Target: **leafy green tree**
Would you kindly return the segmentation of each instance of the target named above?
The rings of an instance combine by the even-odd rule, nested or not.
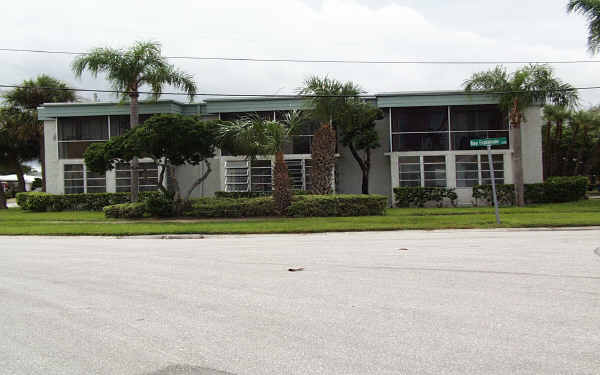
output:
[[[22,124],[20,131],[21,137],[27,137],[38,144],[39,154],[35,158],[39,158],[42,170],[42,191],[46,191],[45,154],[44,129],[42,121],[37,120],[37,108],[45,103],[74,102],[77,98],[73,90],[70,89],[66,83],[47,75],[43,74],[33,79],[23,81],[18,87],[11,90],[3,95],[6,102],[11,106],[18,108],[23,111],[29,111],[33,117],[31,123]]]
[[[299,94],[311,96],[310,101],[310,111],[312,118],[319,120],[322,127],[313,135],[313,149],[311,175],[314,194],[326,194],[331,191],[332,179],[332,171],[335,164],[335,152],[337,116],[346,111],[349,101],[356,100],[363,91],[360,87],[352,82],[341,82],[327,77],[311,76],[304,82],[303,87],[299,90]],[[314,147],[316,143],[320,147]]]
[[[524,119],[523,112],[526,107],[533,105],[550,103],[567,107],[572,107],[578,103],[578,92],[570,85],[555,77],[552,68],[546,65],[530,64],[510,74],[501,65],[488,71],[479,72],[474,74],[463,83],[467,92],[473,91],[488,92],[499,96],[499,106],[501,110],[509,120],[511,126],[512,144],[513,180],[515,187],[517,205],[524,206],[524,188],[522,158],[521,124]]]
[[[16,173],[18,180],[18,191],[25,191],[24,167],[22,163],[37,158],[39,151],[38,144],[32,139],[23,134],[24,124],[31,124],[35,119],[30,111],[23,111],[14,107],[0,108],[0,164],[8,166]]]
[[[77,77],[81,77],[84,71],[89,71],[95,78],[100,73],[106,73],[106,77],[112,84],[114,89],[121,92],[124,100],[128,99],[130,104],[130,127],[135,128],[138,124],[139,119],[138,110],[138,101],[141,89],[145,86],[149,86],[154,98],[158,100],[164,86],[170,86],[184,90],[192,101],[197,88],[191,75],[179,70],[169,63],[165,57],[161,55],[161,44],[154,42],[138,42],[127,50],[108,48],[95,48],[85,55],[77,57],[72,64],[72,69]],[[134,156],[131,160],[132,171],[131,192],[132,201],[137,201],[139,184],[138,159]]]
[[[588,20],[588,49],[595,55],[600,49],[600,0],[570,0],[567,5],[567,13],[578,13],[584,15]]]
[[[297,111],[293,111],[286,114],[282,121],[275,121],[267,120],[257,115],[248,116],[234,122],[222,122],[220,126],[219,137],[221,147],[231,151],[233,155],[245,156],[251,161],[258,157],[275,155],[275,163],[273,171],[273,198],[280,214],[284,214],[291,201],[291,186],[287,166],[284,159],[284,147],[291,142],[292,137],[304,121],[302,113]]]
[[[141,125],[129,130],[121,136],[112,138],[107,142],[91,144],[84,153],[85,162],[89,170],[100,173],[113,169],[117,163],[123,160],[130,160],[134,158],[152,158],[161,168],[159,180],[159,188],[167,193],[164,186],[165,172],[169,175],[174,191],[170,191],[177,203],[189,201],[191,194],[208,176],[211,172],[211,167],[208,159],[214,156],[218,128],[216,123],[211,121],[202,121],[197,118],[175,114],[162,114],[152,116]],[[185,192],[182,192],[175,173],[175,167],[185,164],[198,165],[202,163],[205,167],[204,171]]]
[[[375,128],[376,124],[376,120],[381,120],[384,116],[382,111],[378,108],[361,100],[348,101],[346,106],[336,116],[338,124],[338,132],[340,135],[340,143],[344,146],[348,148],[361,169],[362,175],[362,194],[369,194],[369,175],[371,164],[371,151],[381,146],[379,140],[379,136]]]

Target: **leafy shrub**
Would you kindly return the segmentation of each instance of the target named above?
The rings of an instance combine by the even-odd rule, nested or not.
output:
[[[219,191],[215,192],[215,197],[218,198],[228,198],[232,199],[249,198],[253,198],[269,196],[272,194],[269,192],[253,192],[249,191],[245,192],[232,192]]]
[[[446,197],[454,207],[456,204],[457,195],[454,189],[450,188],[436,187],[420,187],[400,187],[394,188],[395,203],[397,207],[409,207],[413,206],[420,207],[424,207],[427,202],[434,202],[440,207],[441,207]]]
[[[33,190],[38,188],[42,188],[43,184],[42,178],[36,177],[32,183],[31,188]]]
[[[584,198],[590,182],[586,176],[570,176],[568,177],[551,177],[542,183],[528,184],[525,185],[525,201],[528,203],[558,203],[563,202],[576,201]],[[508,184],[506,185],[497,185],[498,202],[502,205],[513,205],[515,200],[514,185]],[[477,185],[473,187],[473,197],[479,205],[480,199],[489,204],[493,204],[492,189],[491,185]]]
[[[212,217],[258,217],[275,216],[275,205],[272,197],[261,197],[259,198],[245,198],[241,199],[221,198],[203,198],[194,200],[190,209],[184,212],[184,216],[201,218]]]
[[[79,194],[70,194],[62,195],[37,192],[17,193],[17,202],[20,207],[25,210],[40,211],[84,210],[100,211],[106,206],[129,202],[130,193],[101,193]],[[140,192],[140,201],[153,196],[161,196],[162,192],[155,191],[151,192]]]
[[[245,198],[249,198],[266,197],[271,196],[271,192],[250,192],[252,191],[244,192],[232,192],[218,191],[214,193],[216,198],[229,198],[236,199]],[[310,192],[302,190],[293,190],[293,195],[309,195]]]
[[[107,206],[103,208],[103,212],[107,218],[139,218],[144,217],[146,211],[146,207],[145,202],[136,202],[134,203],[125,203]]]
[[[308,195],[295,197],[287,210],[287,215],[295,217],[342,216],[360,216],[383,215],[388,202],[387,197],[380,195]]]
[[[146,212],[152,216],[161,217],[172,217],[175,213],[175,205],[173,200],[168,198],[163,195],[152,195],[147,197],[144,201],[145,207]]]
[[[498,203],[501,206],[509,206],[514,205],[515,199],[515,194],[514,185],[510,184],[497,184],[496,187]],[[493,205],[492,189],[492,185],[475,185],[472,189],[473,193],[472,194],[473,199],[476,201],[476,205],[480,205],[479,201],[482,200],[489,205]],[[530,185],[525,185],[525,195],[527,198],[528,186]]]

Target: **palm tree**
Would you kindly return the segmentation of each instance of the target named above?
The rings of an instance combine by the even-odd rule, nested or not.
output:
[[[23,124],[21,129],[23,137],[29,138],[37,143],[39,148],[39,157],[42,173],[42,191],[46,191],[45,147],[44,132],[44,126],[43,122],[37,120],[37,108],[46,103],[52,103],[73,102],[77,99],[75,93],[70,89],[66,83],[44,74],[32,79],[24,81],[16,88],[7,92],[3,96],[7,103],[11,106],[18,108],[23,111],[30,111],[35,120],[28,124]]]
[[[273,198],[280,214],[284,214],[291,201],[290,183],[287,166],[284,159],[284,147],[291,142],[292,137],[304,121],[302,113],[298,111],[287,112],[282,122],[267,120],[257,115],[247,116],[232,122],[222,122],[219,131],[219,142],[222,147],[231,151],[233,155],[242,155],[251,161],[258,157],[275,155],[275,164],[273,170]]]
[[[547,122],[544,142],[545,148],[545,156],[543,153],[545,169],[544,178],[555,176],[561,169],[562,160],[560,154],[560,148],[562,143],[563,125],[572,115],[571,111],[563,106],[549,105],[545,105],[543,111],[544,118]]]
[[[140,93],[140,89],[146,86],[150,87],[154,99],[158,99],[164,86],[170,86],[184,90],[192,101],[197,88],[191,75],[179,70],[169,63],[165,57],[161,55],[161,44],[156,42],[138,42],[127,50],[108,48],[97,48],[84,55],[77,57],[72,64],[72,69],[77,77],[81,77],[84,71],[88,70],[95,78],[101,72],[106,74],[114,89],[122,93],[123,99],[129,99],[130,105],[130,127],[134,128],[138,123],[138,101]],[[131,200],[135,202],[138,198],[138,160],[135,156],[131,162],[132,173],[131,178]]]
[[[343,83],[327,77],[311,76],[304,83],[303,87],[298,90],[299,95],[311,95],[311,116],[321,122],[321,128],[315,134],[313,144],[320,146],[313,148],[311,178],[314,194],[328,194],[331,190],[332,171],[335,164],[335,147],[336,137],[334,131],[336,124],[336,117],[343,112],[349,101],[356,100],[360,94],[364,92],[360,87],[352,82]]]
[[[596,54],[600,49],[600,1],[596,0],[570,0],[567,5],[567,13],[578,13],[587,17],[588,21],[588,48],[592,54]]]
[[[532,105],[542,105],[549,103],[566,107],[574,107],[578,101],[577,91],[570,85],[555,77],[552,69],[549,65],[530,64],[510,74],[500,65],[491,70],[476,73],[464,82],[465,91],[482,91],[499,96],[499,105],[500,109],[508,119],[511,127],[511,142],[513,149],[512,157],[513,165],[513,181],[515,185],[516,201],[519,206],[524,206],[524,188],[522,158],[521,124],[524,119],[523,110]]]

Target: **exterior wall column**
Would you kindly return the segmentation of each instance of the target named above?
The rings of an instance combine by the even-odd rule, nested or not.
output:
[[[59,162],[58,153],[58,142],[57,123],[57,119],[44,120],[44,144],[46,177],[46,189],[48,193],[58,194],[63,193],[62,178],[62,167]]]
[[[389,153],[390,160],[390,164],[391,184],[391,194],[390,198],[393,205],[394,196],[394,192],[393,190],[395,187],[399,187],[399,173],[398,158],[398,154],[394,152]]]
[[[529,107],[524,112],[524,117],[526,121],[522,123],[520,128],[523,144],[522,151],[523,175],[524,183],[528,184],[533,183],[538,183],[543,181],[542,141],[542,127],[543,125],[541,107]]]

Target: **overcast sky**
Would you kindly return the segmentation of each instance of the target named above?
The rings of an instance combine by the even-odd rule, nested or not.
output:
[[[162,0],[8,1],[2,1],[3,20],[0,24],[0,48],[22,48],[82,51],[101,46],[125,47],[137,40],[161,41],[164,55],[329,59],[393,60],[402,59],[537,59],[590,59],[586,46],[586,23],[583,17],[565,13],[566,0],[445,0],[266,0],[238,1]],[[308,64],[251,62],[211,62],[172,60],[179,67],[193,74],[201,92],[255,94],[294,93],[306,77],[312,74],[328,75],[337,79],[355,81],[370,93],[397,91],[460,89],[463,81],[474,72],[491,66]],[[0,84],[15,84],[42,73],[50,74],[78,88],[109,88],[108,83],[101,78],[95,80],[87,75],[81,80],[76,80],[70,70],[71,56],[0,52]],[[555,65],[557,76],[576,86],[600,86],[600,64]],[[582,92],[584,106],[600,104],[600,90]],[[113,100],[109,94],[103,94],[101,100]]]

